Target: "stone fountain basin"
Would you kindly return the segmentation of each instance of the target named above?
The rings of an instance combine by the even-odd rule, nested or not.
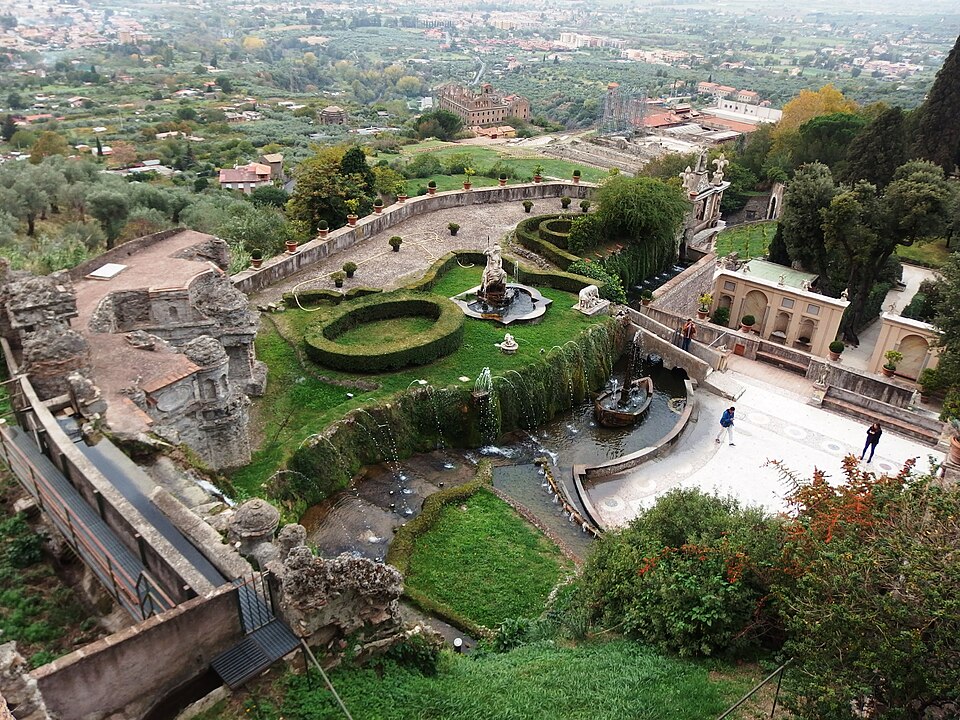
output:
[[[634,408],[620,408],[617,400],[622,390],[616,389],[601,394],[595,399],[594,413],[598,423],[605,427],[627,427],[640,421],[649,409],[654,393],[653,379],[648,376],[637,379],[637,386],[644,391],[646,396],[641,404]]]
[[[467,317],[485,320],[494,320],[504,325],[508,325],[514,322],[534,322],[543,316],[552,300],[543,296],[536,288],[516,283],[507,283],[506,288],[524,296],[526,301],[519,304],[515,300],[512,305],[522,306],[522,310],[511,311],[511,304],[501,308],[491,308],[487,310],[478,307],[477,293],[482,289],[479,285],[455,296],[450,299],[459,306]]]

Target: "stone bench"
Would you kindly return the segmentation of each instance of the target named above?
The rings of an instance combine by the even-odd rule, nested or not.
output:
[[[808,366],[800,362],[771,353],[758,350],[755,355],[756,360],[779,366],[785,369],[793,371],[805,376],[808,370]]]

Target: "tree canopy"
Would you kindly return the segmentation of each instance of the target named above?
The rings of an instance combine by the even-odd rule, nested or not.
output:
[[[917,109],[913,149],[914,155],[938,164],[945,172],[950,173],[960,164],[960,36],[940,69],[923,105]]]

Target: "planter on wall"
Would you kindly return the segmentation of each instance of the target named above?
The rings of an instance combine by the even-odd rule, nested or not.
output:
[[[356,226],[358,220],[358,216],[354,214],[351,214],[347,216],[348,225],[352,227]]]
[[[401,195],[397,195],[397,202],[400,203],[404,203],[408,198],[408,196],[404,194],[399,194]]]
[[[321,239],[327,238],[329,230],[327,229],[320,229],[322,230],[318,230],[318,237]]]
[[[533,180],[534,183],[538,183],[538,184],[542,182],[542,176],[538,175],[534,175]]]
[[[472,186],[472,183],[468,181],[464,181],[463,184],[463,189],[466,190],[470,190]]]
[[[428,186],[427,191],[429,195],[434,195],[436,192],[436,188],[434,187],[429,187]]]
[[[383,206],[381,205],[379,206],[375,205],[374,208],[374,212],[377,214],[381,214],[383,210]]]
[[[296,242],[287,241],[285,244],[286,248],[286,252],[293,254],[298,251],[298,243]]]
[[[262,257],[257,259],[251,259],[251,266],[255,269],[259,269],[262,265],[263,261]]]
[[[949,455],[949,459],[951,462],[960,464],[960,440],[956,437],[951,437]]]

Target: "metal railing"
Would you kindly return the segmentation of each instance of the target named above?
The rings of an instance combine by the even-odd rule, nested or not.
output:
[[[736,710],[749,700],[752,696],[769,683],[775,678],[777,678],[777,684],[775,693],[772,701],[770,713],[768,717],[773,718],[777,707],[782,683],[783,675],[786,668],[793,660],[789,659],[747,693],[731,707],[717,718],[717,720],[723,720],[728,717]]]
[[[5,421],[0,420],[0,456],[20,482],[61,533],[73,550],[98,577],[106,588],[133,617],[143,619],[177,604],[170,599],[144,569],[132,574],[108,548],[94,530],[72,509],[70,504],[14,440]],[[85,502],[79,495],[79,502]]]

